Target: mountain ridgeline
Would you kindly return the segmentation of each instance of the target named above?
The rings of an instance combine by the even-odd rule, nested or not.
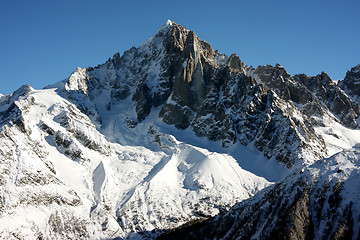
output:
[[[9,95],[0,95],[0,238],[9,239],[153,239],[158,238],[173,239],[359,239],[360,219],[359,173],[360,143],[360,64],[347,71],[346,78],[335,83],[324,71],[316,76],[297,75],[292,76],[279,64],[254,67],[245,65],[235,53],[228,57],[213,49],[209,43],[198,38],[195,33],[169,20],[156,34],[138,47],[134,47],[121,54],[117,53],[106,62],[95,67],[78,68],[66,79],[37,91],[27,84]]]
[[[353,85],[359,84],[351,79],[357,76],[349,72],[339,86],[324,72],[314,77],[309,77],[304,74],[292,76],[281,66],[260,66],[256,69],[245,65],[235,53],[229,57],[213,50],[209,43],[199,39],[195,33],[173,22],[168,22],[151,38],[138,48],[131,48],[121,56],[117,53],[103,65],[77,71],[83,71],[86,77],[79,79],[70,77],[66,85],[67,91],[80,90],[92,100],[100,94],[102,86],[110,86],[108,108],[117,102],[130,97],[135,104],[136,118],[131,120],[134,125],[145,120],[154,109],[160,109],[158,116],[165,123],[180,129],[190,128],[199,137],[205,137],[212,141],[221,141],[223,147],[228,147],[239,141],[243,146],[252,143],[268,158],[274,157],[290,168],[300,159],[318,159],[327,156],[327,150],[323,137],[314,131],[314,127],[327,125],[327,121],[335,120],[347,127],[355,129],[359,126],[357,120],[360,113],[360,108],[357,102],[347,94],[347,89],[353,89],[350,96],[359,96]]]

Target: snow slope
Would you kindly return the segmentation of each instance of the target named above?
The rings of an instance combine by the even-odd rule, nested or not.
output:
[[[329,158],[320,160],[313,164],[297,169],[285,179],[260,192],[253,197],[235,205],[230,211],[204,222],[180,229],[161,236],[159,239],[358,239],[360,226],[360,173],[360,145],[356,145],[354,148],[340,152]]]
[[[190,220],[214,215],[230,207],[238,201],[248,198],[271,183],[264,178],[243,169],[232,156],[214,152],[179,141],[173,135],[167,134],[156,135],[154,128],[147,129],[146,135],[153,131],[152,137],[161,141],[161,148],[153,143],[147,148],[143,146],[144,140],[140,138],[138,144],[124,145],[108,141],[96,128],[87,116],[82,113],[76,106],[56,93],[56,89],[34,90],[29,87],[8,105],[14,104],[18,110],[12,113],[13,120],[1,126],[1,180],[1,195],[0,236],[4,238],[16,237],[30,239],[40,236],[47,238],[89,238],[93,239],[113,237],[137,237],[133,233],[165,229],[178,226]]]

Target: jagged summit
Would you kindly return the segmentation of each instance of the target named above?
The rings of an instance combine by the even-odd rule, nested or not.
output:
[[[360,64],[356,65],[355,67],[351,68],[351,70],[349,71],[354,72],[359,72],[360,70]]]
[[[338,85],[342,88],[358,103],[360,103],[360,98],[359,100],[360,92],[360,64],[352,68],[347,72],[345,77],[344,80],[338,82]]]
[[[166,24],[164,25],[172,26],[173,24],[177,24],[176,23],[170,20],[167,20]]]
[[[179,25],[177,23],[173,21],[168,19],[160,28],[158,32],[163,29],[168,29],[175,25]]]
[[[173,125],[179,129],[190,129],[199,137],[205,137],[213,141],[221,141],[222,147],[229,147],[238,142],[244,145],[253,144],[269,158],[274,158],[291,168],[300,159],[310,159],[327,156],[327,151],[324,140],[313,128],[324,125],[324,121],[341,121],[346,127],[357,128],[357,119],[360,112],[359,108],[331,79],[325,72],[315,77],[301,75],[291,76],[281,64],[261,66],[255,69],[244,64],[235,53],[229,57],[213,50],[209,43],[198,38],[195,33],[169,20],[158,32],[139,47],[125,51],[123,55],[117,54],[105,64],[79,72],[75,71],[64,86],[67,91],[80,91],[89,96],[90,105],[95,103],[95,109],[116,109],[122,100],[129,99],[134,106],[135,114],[130,117],[134,127],[147,119],[154,110],[164,124]],[[101,120],[102,128],[106,126],[99,111],[91,112]],[[276,125],[283,126],[274,131]],[[103,98],[97,101],[98,96]]]
[[[12,95],[14,96],[23,95],[29,93],[29,92],[34,90],[29,84],[25,84],[15,91],[14,91]]]
[[[4,96],[8,98],[8,102],[14,102],[14,101],[19,99],[19,97],[24,97],[32,91],[34,91],[34,90],[29,84],[25,84],[13,92],[12,94],[6,96]]]
[[[81,91],[85,94],[87,94],[87,87],[86,80],[88,80],[87,70],[88,69],[84,68],[77,67],[77,68],[71,75],[67,81],[65,85],[65,89],[69,91]]]
[[[156,34],[166,33],[167,32],[171,30],[174,26],[179,25],[174,22],[170,20],[167,20],[159,29]]]
[[[179,25],[174,22],[170,20],[167,20],[165,24],[163,24],[160,28],[160,30],[165,28],[169,28],[173,26],[174,25]]]

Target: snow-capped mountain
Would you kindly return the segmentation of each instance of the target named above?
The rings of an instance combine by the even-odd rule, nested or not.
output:
[[[123,132],[122,124],[113,124],[119,119],[128,118],[125,129],[130,125],[135,127],[138,123],[145,122],[151,113],[168,125],[173,125],[178,129],[190,129],[199,137],[205,137],[212,141],[221,141],[224,148],[239,142],[244,145],[251,143],[268,158],[274,157],[288,167],[294,166],[295,162],[311,161],[328,155],[324,139],[313,129],[319,126],[328,126],[330,122],[338,122],[347,127],[356,128],[360,107],[325,73],[310,78],[305,75],[290,76],[282,66],[261,66],[256,69],[244,65],[235,53],[229,57],[213,50],[208,43],[196,37],[196,34],[169,20],[157,33],[138,48],[132,48],[121,56],[117,53],[103,65],[87,69],[77,69],[65,84],[62,96],[78,100],[77,105],[86,113],[97,118],[103,132]],[[121,111],[124,105],[135,104],[134,111]],[[128,140],[118,137],[115,141],[132,144]],[[120,116],[107,117],[109,112],[118,112]]]
[[[275,187],[286,198],[292,199],[297,194],[289,189],[300,167],[316,183],[323,173],[316,175],[313,169],[323,166],[324,159],[344,150],[349,152],[360,140],[358,126],[359,107],[355,88],[351,85],[357,77],[357,68],[353,68],[338,85],[325,73],[312,77],[301,75],[291,76],[281,65],[252,67],[244,64],[237,55],[226,56],[212,49],[210,44],[198,38],[195,33],[169,20],[156,34],[137,48],[132,48],[121,55],[117,53],[105,63],[94,67],[76,69],[69,78],[40,90],[35,90],[26,84],[10,95],[0,96],[0,238],[99,239],[125,238],[129,239],[154,238],[166,230],[175,228],[187,223],[206,219],[226,211],[239,202],[232,210],[259,200]],[[339,168],[348,168],[342,174],[358,170],[355,158],[337,162]],[[349,194],[350,198],[356,200],[357,194]],[[353,220],[353,225],[358,226],[358,220]],[[320,190],[320,184],[311,186]],[[341,174],[334,174],[335,178],[341,178]]]

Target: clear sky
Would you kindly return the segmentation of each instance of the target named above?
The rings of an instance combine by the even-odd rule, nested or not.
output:
[[[46,0],[0,0],[0,93],[7,94],[11,93],[22,85],[28,83],[37,89],[67,78],[78,66],[82,67],[95,66],[104,62],[116,52],[122,53],[133,46],[138,46],[148,38],[156,33],[160,26],[170,19],[194,31],[200,38],[209,42],[214,48],[225,54],[237,53],[245,64],[254,66],[279,63],[285,67],[290,74],[304,73],[310,75],[316,75],[323,71],[327,72],[334,80],[343,79],[347,70],[360,63],[360,0],[327,1],[315,0],[260,1],[254,0],[242,1],[238,0],[206,1],[187,0],[175,1],[153,1],[75,0],[50,1]]]

